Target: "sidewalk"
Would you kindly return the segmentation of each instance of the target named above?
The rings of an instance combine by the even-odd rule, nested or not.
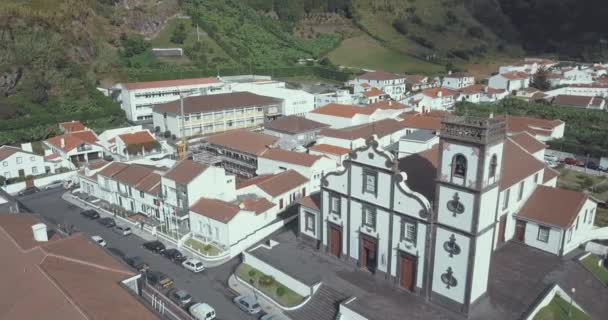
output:
[[[236,277],[233,273],[228,280],[228,284],[231,289],[235,291],[239,295],[243,295],[256,297],[258,302],[262,308],[265,313],[270,314],[282,314],[283,310],[278,307],[274,302],[268,300],[256,292],[250,287],[244,284],[236,278]]]
[[[119,217],[115,217],[114,214],[102,208],[92,204],[84,202],[68,192],[67,192],[62,195],[62,199],[84,210],[89,209],[94,209],[103,217],[109,217],[113,218],[120,224],[125,224]],[[150,234],[147,232],[136,227],[131,226],[131,230],[133,234],[137,236],[146,241],[157,240],[155,236]]]

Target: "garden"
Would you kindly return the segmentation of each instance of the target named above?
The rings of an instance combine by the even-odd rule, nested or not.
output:
[[[560,320],[564,319],[577,320],[592,320],[589,316],[575,306],[570,307],[570,301],[566,301],[558,295],[556,295],[549,304],[541,309],[535,316],[532,320]]]
[[[582,265],[597,277],[601,281],[608,286],[608,269],[600,265],[600,261],[597,257],[593,255],[589,255],[581,261]]]
[[[236,274],[238,278],[250,284],[280,305],[284,307],[293,307],[302,303],[306,299],[284,285],[275,280],[274,277],[265,274],[247,264],[243,263],[237,269]]]

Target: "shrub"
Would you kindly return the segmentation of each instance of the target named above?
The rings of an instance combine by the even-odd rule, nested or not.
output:
[[[168,139],[170,136],[171,138],[171,131],[168,130],[164,132],[163,136]]]
[[[404,35],[406,35],[408,34],[407,25],[406,19],[403,17],[399,17],[394,20],[392,24],[393,28],[398,32]]]
[[[171,136],[172,140],[176,140],[177,138],[175,134],[174,134]]]
[[[478,26],[473,26],[467,29],[467,35],[475,38],[482,39],[484,36],[484,32],[482,28]]]
[[[282,297],[286,292],[286,288],[282,286],[278,286],[276,290],[276,293],[278,297]]]
[[[260,277],[258,281],[259,285],[266,287],[267,287],[273,284],[274,282],[274,278],[270,276],[266,275],[264,275]]]
[[[156,126],[155,129],[155,133],[160,133],[161,129],[160,126]]]
[[[256,273],[256,271],[254,270],[250,270],[248,273],[248,274],[251,278],[255,277]]]

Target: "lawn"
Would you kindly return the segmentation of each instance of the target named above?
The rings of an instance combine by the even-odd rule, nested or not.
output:
[[[292,307],[301,304],[305,299],[287,287],[278,282],[272,277],[261,272],[247,264],[242,263],[237,269],[236,275],[245,282],[252,284],[258,289],[271,298],[279,304],[285,307]]]
[[[190,19],[174,18],[167,21],[163,28],[150,42],[153,47],[159,47],[163,48],[172,47],[179,47],[183,46],[192,45],[196,40],[196,29],[192,26],[192,22]],[[187,36],[183,44],[176,44],[171,41],[171,37],[175,29],[180,23],[184,25]]]
[[[568,317],[568,311],[570,306],[569,301],[566,301],[557,295],[556,295],[550,303],[546,306],[541,309],[535,316],[532,320],[567,320],[565,319],[574,320],[591,320],[592,318],[587,315],[579,309],[575,307],[572,307],[572,312],[571,317]]]
[[[190,247],[194,250],[200,252],[205,255],[210,256],[216,256],[220,254],[220,249],[214,245],[210,244],[204,244],[199,241],[196,240],[191,238],[187,240],[185,244]]]
[[[599,264],[599,260],[596,256],[592,255],[589,255],[589,256],[582,260],[581,261],[581,262],[585,267],[587,269],[591,272],[603,282],[603,283],[608,284],[608,269],[605,268],[598,265]]]
[[[444,67],[417,59],[400,52],[383,47],[380,43],[366,35],[362,35],[356,37],[344,40],[339,47],[332,51],[328,55],[329,59],[335,64],[350,67],[389,71],[396,72],[434,74],[444,71]]]

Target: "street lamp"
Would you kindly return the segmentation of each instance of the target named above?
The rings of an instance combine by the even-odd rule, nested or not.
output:
[[[572,295],[570,297],[570,302],[568,310],[568,318],[571,319],[572,317],[572,308],[574,297],[576,291],[575,288],[572,288],[571,291]]]

